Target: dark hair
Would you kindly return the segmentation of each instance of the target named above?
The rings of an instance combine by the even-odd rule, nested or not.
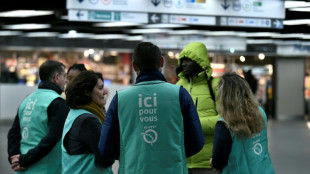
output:
[[[66,66],[60,62],[51,60],[47,60],[40,66],[39,70],[39,74],[41,81],[51,81],[55,73],[62,74],[65,70],[65,68]]]
[[[75,78],[73,80],[67,87],[65,91],[67,105],[71,108],[75,108],[79,106],[85,105],[91,102],[92,100],[91,94],[99,79],[103,80],[102,74],[97,72],[91,71],[85,70],[87,71],[83,71]]]
[[[74,65],[70,66],[67,72],[68,75],[70,71],[73,70],[77,70],[81,72],[87,70],[84,65],[85,64],[72,64]]]
[[[147,71],[158,70],[160,67],[160,58],[162,57],[160,49],[155,45],[153,43],[147,42],[142,42],[138,44],[134,50],[133,55],[133,61],[138,67],[140,71]]]

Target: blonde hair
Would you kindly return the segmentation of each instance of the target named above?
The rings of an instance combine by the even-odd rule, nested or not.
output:
[[[219,113],[224,120],[226,125],[229,130],[239,138],[248,138],[259,133],[264,127],[264,120],[261,112],[258,107],[258,103],[253,94],[247,82],[242,77],[235,73],[231,72],[226,72],[222,77],[218,85],[219,109]]]

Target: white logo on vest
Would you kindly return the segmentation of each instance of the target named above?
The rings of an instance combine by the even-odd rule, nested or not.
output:
[[[157,140],[158,136],[156,131],[152,129],[149,129],[147,130],[143,133],[141,133],[143,136],[145,142],[151,144],[152,146],[154,142],[155,143]]]
[[[256,155],[260,155],[262,152],[262,145],[260,143],[256,143],[253,148],[252,148],[254,152]]]
[[[26,125],[23,129],[22,133],[22,137],[23,139],[27,139],[29,134],[29,132],[27,127]]]

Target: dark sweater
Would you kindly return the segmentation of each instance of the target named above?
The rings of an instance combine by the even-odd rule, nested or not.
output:
[[[98,146],[100,135],[102,125],[98,118],[91,114],[86,114],[81,115],[75,119],[70,130],[66,135],[64,141],[64,145],[67,150],[67,152],[71,155],[85,154],[92,153],[95,155],[95,165],[105,167],[111,166],[114,162],[114,160],[110,160],[102,156],[99,151]]]

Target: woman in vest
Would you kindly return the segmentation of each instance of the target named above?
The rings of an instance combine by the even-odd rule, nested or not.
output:
[[[100,155],[98,147],[102,124],[106,115],[103,113],[104,95],[104,87],[102,75],[100,73],[96,73],[92,71],[83,71],[68,85],[65,92],[67,97],[66,99],[67,103],[70,108],[70,111],[66,120],[62,137],[62,173],[90,173],[94,174],[98,173],[107,174],[113,173],[111,167],[114,161],[115,160],[110,160]]]
[[[222,173],[239,174],[274,174],[275,172],[268,151],[267,128],[267,118],[263,109],[258,104],[247,82],[242,77],[235,73],[228,72],[223,75],[218,86],[219,108],[219,112],[221,116],[218,121],[215,128],[213,153],[211,161],[212,167]]]

